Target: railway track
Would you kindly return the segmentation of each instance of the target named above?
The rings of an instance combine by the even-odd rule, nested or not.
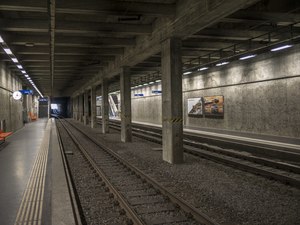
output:
[[[76,157],[75,165],[78,164],[77,169],[82,167],[83,171],[87,174],[83,179],[87,182],[80,182],[85,185],[79,188],[91,188],[98,194],[91,194],[97,203],[97,198],[104,199],[101,203],[108,204],[106,207],[111,208],[110,215],[120,223],[111,223],[112,224],[169,224],[193,225],[198,224],[217,225],[217,223],[200,211],[174,194],[137,168],[131,165],[126,161],[119,157],[115,152],[104,146],[96,140],[81,131],[74,125],[64,120],[58,119],[59,122],[60,132],[64,132],[72,143],[66,143],[71,146],[73,144],[82,157]],[[87,161],[83,167],[82,161]],[[76,166],[72,166],[75,173]],[[113,206],[109,206],[110,201]],[[105,225],[110,223],[101,223]],[[89,220],[86,224],[90,224]],[[91,180],[92,185],[89,184]]]
[[[200,142],[195,135],[184,135],[184,152],[201,157],[220,163],[245,171],[249,172],[282,182],[283,183],[291,185],[300,189],[300,168],[299,164],[289,161],[275,160],[258,155],[254,155],[246,151],[239,151],[230,149],[226,149],[219,147]],[[162,138],[161,129],[154,127],[149,127],[149,129],[145,126],[137,126],[133,125],[132,130],[134,136],[161,144],[162,142]],[[110,128],[120,131],[121,130],[120,123],[114,121],[110,121]],[[291,152],[287,153],[284,153],[284,158],[296,158],[300,157],[300,154]],[[272,155],[276,152],[281,151],[274,149]],[[97,123],[101,123],[100,119]]]

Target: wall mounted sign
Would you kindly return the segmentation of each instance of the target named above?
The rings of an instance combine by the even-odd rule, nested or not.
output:
[[[34,93],[32,92],[34,91],[30,90],[24,89],[26,90],[19,90],[19,92],[20,92],[24,95],[31,95]]]
[[[161,94],[163,92],[160,90],[152,90],[152,93],[155,94]]]
[[[141,93],[139,94],[134,94],[134,96],[138,96],[141,97],[145,95]]]
[[[48,98],[39,98],[39,102],[48,102]]]
[[[17,91],[13,92],[13,98],[16,100],[20,100],[22,97],[22,93],[20,91]]]

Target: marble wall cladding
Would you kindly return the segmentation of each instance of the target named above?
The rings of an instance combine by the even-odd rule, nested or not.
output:
[[[12,92],[18,90],[22,89],[22,85],[21,80],[11,73],[11,71],[9,70],[4,62],[0,62],[0,119],[1,121],[5,121],[5,125],[6,131],[14,131],[21,128],[23,125],[22,110],[23,112],[22,101],[20,100],[14,100],[12,97]]]

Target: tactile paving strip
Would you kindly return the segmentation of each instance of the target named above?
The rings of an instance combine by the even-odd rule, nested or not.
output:
[[[45,181],[47,161],[48,157],[49,143],[50,138],[51,124],[49,119],[47,124],[43,139],[37,156],[35,160],[27,186],[25,190],[19,210],[16,218],[15,225],[42,225],[42,214],[44,191]]]

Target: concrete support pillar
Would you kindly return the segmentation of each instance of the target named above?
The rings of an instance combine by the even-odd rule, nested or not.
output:
[[[81,95],[78,95],[77,98],[77,120],[80,121],[80,101]]]
[[[73,97],[71,98],[72,104],[72,117],[74,120],[76,116],[75,112],[76,114],[76,107],[75,109],[76,105],[75,107],[76,102],[75,99],[77,98]]]
[[[91,112],[91,128],[96,128],[96,86],[93,86],[91,89],[91,110],[90,108]]]
[[[83,95],[84,97],[84,110],[83,121],[84,125],[87,125],[88,123],[89,114],[88,116],[89,109],[89,105],[88,102],[89,92],[87,91],[85,91]]]
[[[78,122],[79,118],[79,96],[76,96],[76,100],[75,98],[76,104],[75,102],[76,108],[76,113],[75,118]]]
[[[182,92],[182,74],[181,51],[181,40],[177,38],[170,38],[162,43],[162,112],[162,124],[163,146],[163,160],[173,164],[174,163],[183,163],[183,137]]]
[[[79,121],[82,122],[83,120],[83,94],[80,94],[79,97]]]
[[[130,68],[128,67],[123,67],[120,76],[120,85],[121,105],[121,141],[124,142],[131,142],[132,140],[131,116],[131,85]]]
[[[101,90],[102,96],[102,106],[101,110],[102,120],[102,133],[108,133],[109,131],[109,104],[108,95],[109,89],[108,81],[106,79],[102,79],[102,86]]]

